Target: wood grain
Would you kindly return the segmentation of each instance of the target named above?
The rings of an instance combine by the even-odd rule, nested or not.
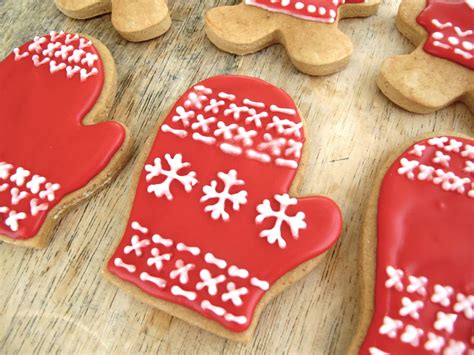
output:
[[[139,44],[126,42],[113,30],[109,15],[86,21],[69,20],[55,8],[52,0],[0,0],[0,56],[4,57],[14,48],[38,34],[59,29],[90,34],[105,43],[115,57],[119,75],[119,90],[111,116],[128,126],[135,141],[133,159],[110,187],[69,213],[57,227],[51,244],[44,251],[27,250],[4,244],[0,244],[0,352],[7,354],[39,352],[83,353],[90,352],[113,353],[151,352],[156,353],[262,353],[343,354],[349,345],[358,317],[358,297],[357,252],[363,213],[381,157],[420,134],[435,131],[454,131],[472,135],[474,131],[472,115],[463,104],[454,105],[437,113],[423,116],[411,114],[396,107],[378,91],[374,80],[384,57],[412,51],[413,46],[395,30],[394,23],[398,0],[385,0],[375,18],[344,20],[339,26],[354,42],[354,53],[349,67],[342,72],[328,77],[313,78],[295,71],[281,46],[274,46],[251,56],[239,57],[218,51],[204,36],[203,17],[206,10],[215,6],[235,4],[234,0],[170,0],[169,4],[173,23],[171,30],[159,39]],[[342,207],[345,223],[342,237],[316,270],[277,297],[265,309],[253,341],[246,345],[224,340],[141,304],[103,279],[100,271],[127,218],[123,206],[127,198],[131,169],[139,150],[160,116],[188,86],[209,76],[224,73],[257,76],[285,89],[295,100],[307,121],[306,132],[313,137],[309,160],[300,192],[328,195]]]

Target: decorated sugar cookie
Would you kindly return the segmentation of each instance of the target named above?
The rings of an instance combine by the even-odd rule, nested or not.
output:
[[[339,19],[355,17],[365,17],[375,14],[381,0],[245,0],[241,4],[234,6],[225,6],[212,9],[206,14],[206,31],[209,39],[219,48],[227,52],[242,55],[256,52],[275,43],[279,43],[285,46],[291,61],[300,71],[312,75],[327,75],[341,70],[348,64],[352,51],[352,44],[349,38],[337,28]]]
[[[464,102],[470,110],[474,110],[474,2],[470,0],[402,0],[397,19],[397,26],[401,33],[418,47],[410,54],[389,58],[383,63],[378,80],[378,86],[389,99],[406,110],[418,113],[427,113],[435,111],[447,106],[457,101]]]
[[[87,19],[112,12],[112,24],[122,37],[129,41],[136,42],[144,41],[158,37],[167,32],[171,25],[171,18],[170,18],[166,0],[61,0],[54,0],[58,9],[68,16],[77,19]]]
[[[103,184],[123,165],[128,147],[127,129],[121,124],[113,121],[99,122],[106,118],[114,97],[116,85],[115,65],[109,52],[99,41],[76,34],[52,32],[48,35],[40,36],[14,50],[0,65],[0,240],[26,246],[41,247],[45,245],[55,223],[64,210],[86,197]]]
[[[204,81],[190,88],[172,108],[153,139],[148,144],[142,160],[138,165],[135,199],[124,234],[108,263],[106,274],[109,279],[130,291],[138,298],[171,314],[210,331],[235,340],[247,340],[255,328],[262,306],[285,287],[311,270],[320,256],[335,243],[341,231],[341,215],[336,203],[324,197],[295,198],[289,191],[302,158],[304,140],[303,123],[294,102],[285,92],[259,79],[237,76],[218,76]]]
[[[473,336],[474,322],[474,139],[446,135],[428,138],[417,142],[404,151],[391,165],[376,185],[368,209],[363,234],[361,260],[363,280],[361,321],[351,353],[379,355],[388,354],[471,354],[474,350]]]

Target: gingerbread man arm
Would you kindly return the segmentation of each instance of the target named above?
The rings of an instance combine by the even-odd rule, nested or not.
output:
[[[417,113],[431,113],[443,108],[457,101],[462,101],[472,110],[474,110],[474,72],[468,68],[459,64],[442,58],[436,57],[426,52],[423,48],[429,33],[416,21],[418,17],[426,7],[426,0],[406,0],[401,3],[396,22],[398,30],[418,47],[411,54],[398,56],[386,59],[383,64],[378,79],[378,85],[381,90],[388,98],[399,106],[409,111]]]
[[[161,35],[167,31],[171,25],[171,20],[165,0],[137,0],[133,1],[125,0],[114,0],[112,3],[112,22],[114,27],[124,38],[130,41],[142,41],[144,37],[150,39]]]
[[[352,51],[352,45],[349,38],[337,28],[337,20],[333,23],[328,23],[304,20],[300,18],[283,13],[268,11],[259,7],[245,4],[243,1],[240,5],[215,8],[208,12],[206,18],[206,31],[209,38],[216,46],[224,51],[240,55],[250,54],[276,43],[284,45],[292,62],[300,71],[312,75],[327,75],[338,71],[347,65]],[[339,18],[369,16],[375,12],[379,3],[379,0],[373,0],[363,4],[348,4],[340,8]]]
[[[56,5],[63,13],[72,18],[79,19],[86,19],[98,16],[110,12],[112,7],[112,0],[89,0],[85,1],[69,0],[55,0]]]

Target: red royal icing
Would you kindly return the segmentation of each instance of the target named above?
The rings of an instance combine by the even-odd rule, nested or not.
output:
[[[300,264],[324,252],[334,244],[341,230],[341,214],[335,203],[324,197],[289,198],[286,194],[295,175],[304,140],[301,119],[294,103],[285,92],[259,79],[237,76],[218,76],[204,81],[189,89],[175,104],[158,133],[141,174],[133,207],[124,236],[108,265],[109,271],[155,297],[185,306],[221,324],[232,331],[240,332],[248,328],[258,302],[270,285],[283,275]],[[277,223],[272,210],[279,211],[283,204],[281,217]],[[171,165],[180,177],[169,172]]]
[[[472,335],[474,320],[474,274],[473,270],[474,244],[474,140],[455,137],[436,137],[419,142],[408,149],[389,169],[382,183],[379,199],[378,216],[377,268],[375,294],[375,309],[371,325],[360,354],[424,354],[432,353],[455,354],[467,354],[469,349],[473,350]]]
[[[83,187],[106,166],[124,142],[125,132],[122,126],[114,122],[107,122],[83,127],[81,122],[97,101],[104,83],[104,68],[97,51],[90,41],[77,35],[53,32],[49,35],[36,38],[17,49],[0,63],[0,148],[0,234],[16,239],[27,239],[35,236],[43,224],[48,212],[68,194]]]
[[[284,13],[293,16],[307,20],[332,23],[336,21],[338,8],[344,4],[359,3],[363,3],[367,0],[245,0],[245,4],[256,6],[274,12]]]
[[[417,17],[417,22],[428,31],[429,36],[424,46],[424,50],[428,53],[435,56],[449,60],[462,65],[472,70],[474,69],[474,0],[428,0],[426,9]]]

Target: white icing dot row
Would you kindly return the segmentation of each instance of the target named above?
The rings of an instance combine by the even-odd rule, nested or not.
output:
[[[9,229],[14,232],[18,231],[21,221],[25,220],[28,216],[35,217],[40,213],[49,209],[49,202],[53,202],[56,198],[56,194],[61,186],[56,183],[48,182],[45,177],[32,173],[28,170],[22,167],[16,167],[12,164],[4,162],[0,162],[0,193],[9,193],[10,204],[6,206],[0,206],[0,218]],[[28,201],[27,210],[18,210],[21,208],[20,203],[25,207],[24,201]]]
[[[21,53],[19,47],[13,50],[15,61],[20,61],[30,56],[34,67],[40,67],[48,64],[50,73],[54,74],[65,70],[67,79],[73,78],[77,74],[82,82],[86,81],[89,77],[97,75],[99,71],[95,63],[99,61],[99,57],[94,53],[88,52],[92,46],[92,42],[76,35],[51,32],[49,38],[45,37],[35,37],[32,43],[28,45],[27,50]]]
[[[474,58],[474,46],[472,40],[466,37],[472,36],[474,32],[473,29],[463,29],[450,22],[443,23],[436,19],[432,19],[432,24],[440,31],[433,32],[431,36],[433,40],[433,45],[445,49],[450,50],[454,53],[468,60]]]
[[[304,19],[323,22],[334,23],[337,16],[337,10],[339,6],[344,4],[346,0],[337,0],[321,1],[318,3],[314,1],[286,0],[247,0],[244,2],[248,5],[257,6],[273,12],[280,12]]]

